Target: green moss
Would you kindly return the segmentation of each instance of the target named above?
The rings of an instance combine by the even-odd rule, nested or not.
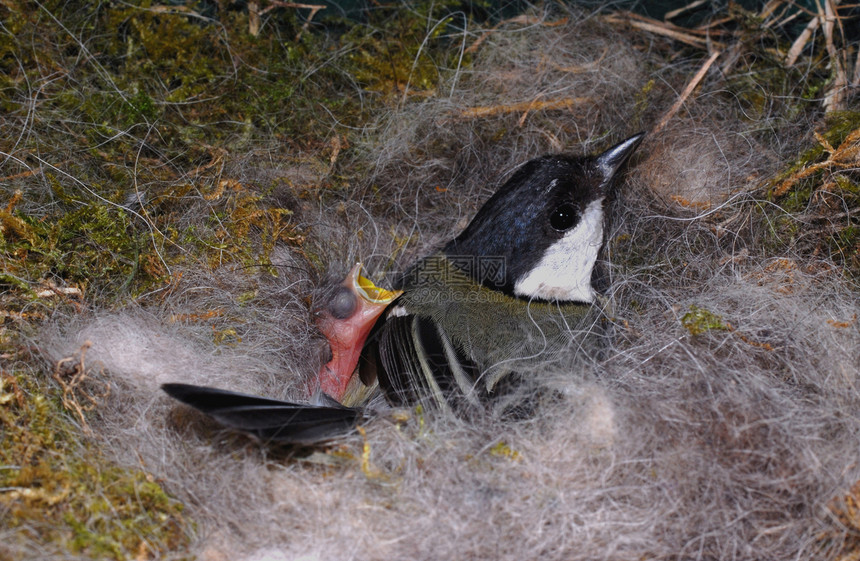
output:
[[[649,108],[651,102],[649,96],[652,92],[656,84],[656,80],[652,78],[636,93],[633,115],[631,119],[631,124],[633,129],[639,129],[642,125],[643,118]]]
[[[825,129],[823,133],[824,138],[834,147],[843,143],[850,133],[860,128],[860,111],[843,110],[845,111],[834,111],[827,114],[825,121]]]
[[[142,119],[148,122],[154,122],[158,117],[160,112],[154,101],[145,91],[141,90],[127,101],[132,108],[133,112],[129,117],[130,125]]]
[[[828,114],[825,120],[821,136],[831,147],[839,147],[846,139],[851,132],[860,129],[860,111],[836,111]],[[813,164],[825,161],[828,155],[827,150],[819,141],[813,146],[803,152],[782,171],[769,182],[769,189],[772,198],[778,198],[773,195],[774,188],[778,186],[799,172]],[[790,197],[799,191],[801,198],[787,199],[788,211],[801,210],[795,205],[805,205],[808,201],[814,186],[822,181],[823,170],[795,183],[796,184],[786,196]]]
[[[754,134],[767,137],[782,136],[781,124],[792,122],[803,113],[815,111],[819,104],[821,95],[831,77],[827,58],[820,55],[825,51],[822,37],[816,37],[818,48],[811,49],[812,57],[803,57],[803,63],[792,66],[785,66],[784,57],[796,37],[782,32],[775,32],[771,23],[757,12],[745,10],[739,3],[732,3],[727,10],[735,28],[737,41],[732,44],[733,60],[726,74],[727,92],[744,108],[736,117],[763,125]],[[782,114],[782,123],[771,120],[773,114]],[[789,128],[783,132],[787,135],[795,134]]]
[[[691,335],[698,335],[711,330],[728,330],[729,326],[724,322],[721,316],[708,310],[691,304],[690,309],[681,319],[682,326],[689,331]]]
[[[508,459],[509,460],[516,461],[521,459],[521,454],[504,441],[499,441],[490,448],[489,452],[491,456]]]
[[[3,372],[0,378],[0,484],[0,504],[7,548],[14,552],[16,546],[37,540],[46,551],[75,552],[95,558],[120,560],[158,557],[167,552],[180,553],[188,547],[192,524],[184,515],[182,504],[169,496],[150,474],[143,471],[115,466],[105,459],[94,444],[82,440],[78,428],[70,423],[53,388],[39,385],[31,374]]]
[[[856,282],[860,282],[860,225],[856,224],[852,224],[839,230],[829,239],[829,243],[831,254],[838,257],[840,262],[844,263],[848,272]]]
[[[463,40],[452,32],[451,24],[464,25],[462,2],[453,1],[416,4],[413,10],[394,9],[389,12],[391,16],[384,24],[387,32],[367,35],[367,29],[353,26],[353,30],[346,35],[345,39],[353,48],[349,58],[353,75],[367,90],[377,92],[394,102],[399,102],[405,94],[425,96],[433,94],[443,75],[442,69],[471,64],[471,55],[467,53],[461,57],[458,41]],[[427,21],[435,22],[432,27],[428,27]]]
[[[270,255],[278,242],[302,250],[304,235],[291,224],[291,210],[271,201],[269,187],[233,181],[222,165],[233,153],[261,148],[305,154],[308,161],[319,163],[322,197],[350,186],[361,168],[339,177],[328,160],[331,152],[320,131],[330,131],[332,121],[348,125],[338,130],[345,140],[341,160],[348,161],[348,153],[374,105],[353,94],[357,82],[386,93],[409,82],[411,91],[432,92],[441,77],[440,69],[460,65],[457,35],[450,37],[447,15],[462,8],[461,2],[418,2],[411,11],[389,6],[369,12],[366,26],[344,21],[341,34],[302,32],[296,9],[274,9],[258,37],[249,35],[247,12],[218,10],[208,3],[185,3],[175,9],[146,0],[137,3],[72,5],[56,0],[30,7],[14,3],[0,13],[0,101],[30,134],[0,137],[0,152],[18,155],[8,161],[4,173],[17,178],[0,189],[21,190],[24,199],[4,212],[0,248],[5,270],[0,283],[11,288],[18,310],[36,298],[33,289],[48,280],[84,287],[89,303],[97,304],[146,293],[170,283],[169,270],[236,263],[256,273],[260,266],[275,275]],[[32,111],[33,84],[39,84],[37,111]],[[122,207],[140,193],[145,204]],[[330,17],[326,27],[337,30],[339,21]],[[427,17],[440,24],[428,30]]]
[[[16,232],[6,231],[0,242],[0,254],[8,258],[7,280],[11,274],[20,279],[16,286],[29,282],[35,284],[49,278],[85,288],[91,284],[100,290],[111,287],[115,290],[138,272],[137,264],[143,236],[131,226],[127,212],[99,203],[89,203],[45,217],[39,218],[16,211],[9,214],[27,228]],[[157,280],[144,275],[136,279],[141,287]],[[72,199],[61,194],[61,198]]]
[[[789,215],[811,215],[826,222],[826,228],[819,228],[818,245],[829,248],[830,257],[843,265],[849,275],[860,278],[860,263],[857,230],[860,225],[855,213],[845,213],[845,209],[860,209],[860,175],[852,164],[851,142],[860,130],[860,111],[839,111],[828,114],[815,145],[805,151],[770,182],[767,187],[770,200],[777,203]],[[793,239],[798,232],[797,220],[776,216],[771,219],[779,235],[786,239]]]

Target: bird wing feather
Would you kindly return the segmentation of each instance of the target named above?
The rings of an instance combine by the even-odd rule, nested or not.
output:
[[[398,404],[423,403],[444,409],[450,408],[461,409],[466,405],[479,406],[480,402],[476,393],[477,366],[464,350],[453,343],[446,333],[433,318],[418,314],[406,314],[387,318],[377,345],[380,367],[380,382],[390,400]]]
[[[209,387],[184,384],[163,384],[162,389],[172,397],[210,416],[227,427],[247,433],[265,442],[302,444],[321,442],[349,433],[363,417],[361,410],[336,406],[319,406],[281,401]]]

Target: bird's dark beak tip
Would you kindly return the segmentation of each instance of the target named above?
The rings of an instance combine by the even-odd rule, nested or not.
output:
[[[599,168],[603,174],[605,182],[611,180],[617,172],[637,148],[645,136],[645,132],[641,132],[632,136],[610,148],[598,156],[596,160]]]

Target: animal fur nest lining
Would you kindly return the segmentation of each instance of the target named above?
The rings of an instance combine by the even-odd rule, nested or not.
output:
[[[550,151],[593,152],[659,122],[702,61],[668,63],[634,34],[576,13],[537,16],[533,25],[503,25],[484,36],[469,67],[445,69],[434,94],[409,96],[368,123],[362,138],[327,171],[273,153],[267,158],[237,156],[224,163],[223,177],[251,186],[287,177],[270,197],[293,211],[289,222],[306,236],[304,253],[278,242],[270,255],[277,276],[232,265],[172,270],[177,284],[154,300],[53,317],[33,341],[53,362],[72,355],[90,341],[85,360],[100,367],[92,375],[112,388],[84,418],[95,442],[118,465],[144,469],[181,503],[196,524],[189,552],[201,560],[382,559],[848,559],[860,539],[855,482],[860,481],[860,297],[841,267],[804,242],[774,235],[773,219],[807,227],[796,215],[771,213],[760,189],[810,142],[810,113],[790,114],[777,101],[752,116],[714,70],[661,131],[646,137],[617,194],[610,231],[597,354],[547,366],[530,374],[560,397],[545,400],[533,419],[505,423],[488,420],[469,424],[425,411],[375,421],[332,446],[288,456],[224,431],[178,406],[158,390],[162,382],[196,383],[280,398],[295,398],[323,356],[308,301],[323,294],[324,279],[340,278],[360,259],[380,285],[461,230],[484,200],[521,162]],[[302,196],[283,185],[308,185],[352,167],[369,170],[341,192]],[[206,196],[189,192],[182,222],[209,225]],[[76,558],[48,548],[47,559]],[[34,550],[15,554],[36,559]]]

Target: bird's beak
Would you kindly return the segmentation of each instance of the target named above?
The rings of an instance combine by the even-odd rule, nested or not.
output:
[[[351,270],[342,284],[354,295],[355,304],[352,313],[342,319],[336,318],[323,307],[318,316],[317,325],[328,341],[331,349],[331,360],[320,369],[318,377],[320,390],[329,396],[346,405],[350,394],[354,393],[358,377],[354,375],[363,346],[372,328],[381,314],[403,292],[389,290],[376,286],[372,281],[361,274],[361,264],[357,263]],[[317,388],[311,388],[312,393]]]
[[[361,274],[362,263],[357,263],[350,272],[347,279],[351,279],[352,286],[356,292],[365,302],[373,304],[381,304],[387,307],[392,301],[401,295],[403,291],[397,290],[392,291],[376,286],[372,281]]]
[[[610,148],[596,158],[597,166],[603,176],[603,180],[604,184],[610,182],[617,172],[636,149],[644,137],[644,133],[639,133]]]

